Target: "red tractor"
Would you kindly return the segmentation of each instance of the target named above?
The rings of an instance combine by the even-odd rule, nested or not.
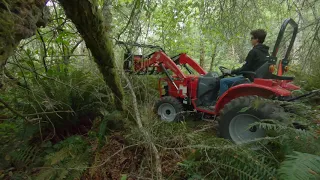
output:
[[[186,54],[180,54],[171,58],[159,47],[155,46],[132,44],[130,45],[161,49],[152,53],[145,57],[138,55],[126,54],[125,59],[124,70],[141,74],[165,73],[166,77],[159,79],[159,94],[160,98],[155,107],[155,111],[163,120],[171,122],[181,120],[185,112],[197,112],[201,113],[205,116],[218,117],[219,121],[219,131],[221,136],[237,143],[241,143],[263,137],[266,135],[264,130],[255,126],[249,127],[254,123],[258,122],[263,119],[277,119],[277,112],[282,111],[281,107],[275,104],[270,100],[277,100],[284,101],[290,99],[292,91],[300,88],[292,83],[293,77],[282,76],[288,69],[288,58],[298,31],[298,25],[291,19],[286,19],[282,25],[271,56],[267,56],[267,61],[258,69],[254,72],[242,72],[242,74],[248,78],[244,81],[236,83],[218,99],[219,83],[220,79],[226,75],[219,76],[217,73],[208,73]],[[286,28],[289,23],[293,28],[293,34],[284,58],[280,60],[276,69],[278,49]],[[186,68],[187,75],[178,66]],[[225,67],[218,67],[221,71]],[[277,74],[274,73],[277,68]]]

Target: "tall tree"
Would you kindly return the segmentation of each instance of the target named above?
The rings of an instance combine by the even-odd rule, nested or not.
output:
[[[117,109],[122,110],[123,108],[123,92],[117,72],[115,64],[112,40],[108,37],[108,33],[111,29],[110,23],[104,23],[101,10],[99,9],[97,0],[59,0],[65,10],[66,14],[74,23],[85,41],[87,46],[91,51],[107,85],[109,86],[115,95],[115,102]],[[47,13],[44,13],[44,11],[47,0],[31,0],[27,1],[19,0],[12,0],[10,1],[0,0],[0,20],[2,21],[0,29],[0,88],[4,71],[4,66],[8,58],[11,56],[21,40],[30,37],[35,34],[37,28],[41,26],[45,26],[47,18],[46,17]]]
[[[107,33],[111,30],[111,27],[106,25],[103,18],[101,9],[99,9],[97,0],[59,0],[59,1],[63,7],[68,18],[70,18],[83,38],[87,46],[91,51],[95,59],[96,64],[98,65],[99,69],[103,76],[106,83],[111,89],[115,96],[115,104],[118,110],[123,110],[123,90],[121,86],[120,81],[116,68],[112,42]]]

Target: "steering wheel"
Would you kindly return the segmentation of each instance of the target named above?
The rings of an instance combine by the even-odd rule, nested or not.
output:
[[[225,74],[224,71],[224,70],[228,70],[229,69],[223,66],[219,66],[219,69],[223,75],[230,75],[232,74]]]

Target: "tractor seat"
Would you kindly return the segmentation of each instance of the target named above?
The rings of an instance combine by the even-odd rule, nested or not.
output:
[[[284,76],[280,76],[273,74],[269,71],[269,66],[273,64],[267,61],[266,63],[265,63],[256,70],[255,72],[251,71],[243,71],[239,73],[243,75],[243,76],[247,78],[252,82],[253,82],[254,78],[270,79],[283,80],[294,80],[294,77]]]

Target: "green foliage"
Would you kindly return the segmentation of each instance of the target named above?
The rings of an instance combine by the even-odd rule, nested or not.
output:
[[[105,141],[105,137],[107,129],[107,123],[108,119],[106,118],[104,118],[100,124],[99,129],[98,136],[99,142],[102,146],[102,143],[106,142]]]
[[[232,145],[208,145],[208,144],[196,146],[197,152],[186,160],[179,164],[182,169],[188,174],[188,177],[192,177],[196,175],[202,177],[199,179],[215,179],[223,177],[229,179],[261,179],[276,178],[278,177],[277,170],[278,166],[281,166],[279,171],[283,172],[282,167],[279,163],[281,159],[277,153],[277,151],[285,150],[275,146],[271,140],[267,140],[263,143],[259,144],[260,146],[269,142],[267,146],[257,150],[254,150],[249,147]],[[287,163],[301,168],[305,166],[298,161]],[[287,172],[282,177],[292,174],[296,170],[286,167]],[[287,142],[282,141],[280,146],[285,146]],[[301,142],[298,142],[301,146],[305,145]],[[215,144],[220,141],[215,140]],[[285,179],[292,179],[290,178],[282,178]]]
[[[194,127],[191,126],[192,122],[188,122],[170,123],[160,122],[152,116],[144,120],[144,126],[150,133],[154,142],[157,146],[162,154],[168,151],[175,155],[171,161],[176,162],[177,166],[173,174],[167,179],[177,179],[181,178],[190,179],[279,179],[279,166],[281,170],[282,165],[287,159],[286,157],[296,151],[316,156],[319,156],[320,143],[318,132],[320,128],[309,119],[314,119],[317,115],[311,107],[302,103],[291,103],[277,102],[284,108],[284,112],[278,112],[283,120],[281,122],[269,119],[264,120],[256,124],[251,124],[267,130],[268,137],[242,145],[236,145],[223,139],[218,138],[213,135],[211,128],[206,130],[194,130],[194,128],[202,128],[201,124]],[[139,143],[144,142],[143,137],[138,129],[134,127],[129,136],[132,143]],[[304,127],[308,127],[308,130],[296,129],[291,122],[301,123]],[[139,109],[144,118],[150,111],[148,108],[144,110],[144,106]],[[258,104],[253,104],[251,108],[255,108]],[[299,166],[298,160],[295,166]],[[291,173],[289,167],[287,173]]]
[[[265,120],[251,126],[256,125],[266,130],[269,137],[246,144],[242,145],[235,145],[224,140],[221,140],[211,136],[204,136],[204,134],[198,134],[198,139],[197,136],[191,136],[193,140],[190,141],[186,148],[194,149],[194,153],[189,154],[188,158],[178,164],[183,170],[183,175],[185,172],[190,179],[216,179],[220,178],[227,179],[275,179],[280,177],[282,179],[294,179],[296,168],[300,168],[311,177],[319,176],[318,169],[305,169],[319,162],[309,157],[313,157],[318,159],[320,146],[319,135],[317,132],[320,127],[314,126],[311,122],[306,123],[308,130],[297,129],[290,124],[271,120]],[[290,103],[290,107],[287,103],[285,108],[297,110],[302,107],[303,113],[296,110],[295,119],[291,112],[283,112],[283,118],[293,118],[293,122],[299,122],[303,117],[310,118],[309,110],[305,108],[302,104],[296,104],[297,107]],[[300,163],[303,159],[307,160],[303,163]],[[169,139],[173,138],[176,135],[172,135]],[[294,153],[297,151],[301,153],[298,154]],[[291,159],[291,163],[286,161]],[[291,157],[290,154],[296,154]],[[305,176],[296,176],[300,178]],[[165,134],[169,132],[164,131]],[[292,122],[290,119],[288,122]]]
[[[83,138],[79,136],[73,136],[57,144],[53,148],[53,152],[49,153],[45,158],[45,162],[44,167],[40,167],[40,172],[34,177],[39,180],[46,179],[79,179],[89,164],[90,154],[90,148]]]
[[[5,108],[0,103],[0,114],[5,116],[5,120],[0,120],[0,169],[9,169],[13,165],[16,171],[9,179],[21,179],[32,175],[38,179],[79,179],[89,164],[92,154],[83,136],[69,136],[78,133],[83,124],[93,121],[97,116],[100,121],[95,122],[88,135],[93,145],[104,149],[109,133],[119,132],[125,134],[130,143],[150,147],[134,122],[124,122],[133,117],[130,92],[126,91],[126,112],[115,112],[111,92],[106,86],[95,65],[92,56],[80,37],[75,27],[66,17],[62,8],[55,1],[50,2],[51,21],[47,27],[40,29],[35,37],[22,41],[14,56],[10,58],[6,67],[14,78],[8,85],[0,97],[12,107],[26,116],[30,121],[23,120]],[[175,1],[148,1],[121,0],[112,2],[113,23],[111,37],[119,40],[157,45],[162,46],[169,55],[175,55],[182,52],[186,52],[197,61],[202,54],[205,59],[205,68],[212,64],[215,72],[220,64],[230,68],[240,66],[251,47],[249,33],[251,29],[264,28],[268,33],[265,45],[273,46],[280,24],[288,16],[299,22],[299,34],[290,58],[290,73],[297,77],[296,83],[302,85],[301,94],[307,91],[320,88],[319,77],[319,25],[318,16],[319,2],[315,1],[288,1],[280,3],[276,1],[193,1],[189,0]],[[239,146],[222,139],[215,137],[216,128],[207,128],[209,123],[202,127],[202,123],[189,121],[170,124],[159,121],[151,111],[152,104],[157,96],[158,76],[130,76],[138,100],[143,125],[150,134],[152,139],[159,151],[164,170],[173,169],[169,176],[164,175],[166,179],[281,179],[319,178],[319,151],[320,147],[319,126],[313,122],[319,119],[319,99],[303,100],[299,103],[282,103],[285,111],[280,113],[284,121],[280,123],[272,120],[265,120],[260,123],[254,124],[267,130],[268,137],[252,143]],[[143,171],[153,166],[153,155],[145,154],[141,159],[140,169],[134,169],[134,174],[143,174],[147,177],[152,177],[152,172]],[[291,125],[292,121],[308,126],[308,130],[297,130]],[[278,59],[282,58],[286,43],[282,42]],[[122,180],[131,176],[130,172],[122,172]],[[122,68],[122,63],[119,58],[118,67],[114,72]],[[12,22],[6,22],[2,27],[13,26]],[[116,57],[122,56],[123,51],[116,51]],[[5,28],[4,35],[10,33],[10,28]],[[102,7],[105,1],[99,0],[98,4]],[[177,166],[167,166],[168,161]],[[290,28],[284,41],[288,40]],[[149,54],[142,48],[142,54]],[[253,104],[253,109],[259,105]],[[55,140],[54,135],[60,137]]]
[[[275,177],[276,173],[276,169],[274,166],[274,162],[273,158],[269,153],[269,157],[261,151],[252,151],[249,147],[243,146],[239,146],[217,139],[212,139],[211,141],[216,144],[210,144],[206,143],[202,145],[196,146],[197,150],[195,154],[191,156],[185,161],[179,165],[191,176],[197,175],[205,179],[215,179],[223,177],[229,179],[263,179],[267,177]]]
[[[142,104],[146,102],[151,102],[155,100],[158,95],[158,83],[159,77],[157,76],[153,77],[155,76],[144,75],[146,76],[133,76],[131,80],[133,86],[135,91],[138,102]],[[132,95],[128,94],[129,97]]]
[[[6,122],[4,123],[0,123],[0,168],[4,168],[2,169],[9,167],[10,163],[11,163],[10,158],[9,152],[14,149],[15,149],[21,145],[17,136],[17,132],[20,130],[21,130],[17,124],[12,122]]]
[[[101,79],[92,75],[91,73],[80,70],[76,70],[70,71],[66,74],[50,70],[47,74],[51,76],[47,77],[40,78],[34,78],[29,82],[30,90],[21,89],[17,89],[9,95],[8,99],[12,102],[15,107],[22,110],[24,114],[35,114],[27,116],[30,119],[40,119],[43,136],[48,136],[50,132],[54,131],[58,134],[66,130],[72,133],[75,132],[80,124],[86,125],[91,124],[96,117],[101,115],[101,111],[110,111],[114,110],[112,97],[109,94],[109,90]],[[37,136],[41,136],[38,123],[24,123],[24,132],[28,134],[27,138],[35,132]],[[22,95],[28,93],[27,97]]]
[[[285,161],[281,163],[279,170],[278,169],[279,178],[285,180],[289,179],[292,180],[302,180],[307,179],[311,180],[314,179],[319,179],[320,177],[320,156],[306,153],[296,152],[296,150],[293,154],[289,155],[287,155]]]
[[[11,161],[18,167],[22,165],[23,166],[27,166],[34,162],[35,160],[35,159],[41,150],[39,147],[35,146],[29,146],[25,145],[27,146],[21,146],[16,150],[15,150],[11,153],[10,154],[12,160]]]

